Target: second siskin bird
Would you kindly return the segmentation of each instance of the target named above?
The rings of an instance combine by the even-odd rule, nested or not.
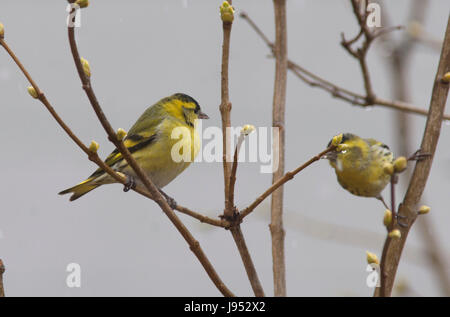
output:
[[[156,186],[160,189],[169,183],[190,165],[198,153],[200,146],[200,141],[195,126],[196,119],[208,119],[209,117],[201,111],[199,104],[191,97],[185,94],[178,93],[161,100],[147,109],[132,127],[124,140],[125,145]],[[80,184],[60,192],[61,195],[71,193],[70,201],[75,200],[99,186],[117,182],[101,169],[97,169],[93,174]],[[115,149],[104,162],[115,170],[124,174],[132,181],[136,176],[133,170],[128,164],[119,151]],[[180,139],[172,137],[172,133],[177,127],[188,131],[189,138],[183,141],[185,147],[180,147],[181,151],[185,148],[190,149],[191,156],[189,160],[174,159],[172,149]],[[162,192],[163,196],[169,197]]]
[[[340,144],[344,145],[331,152],[327,153],[326,158],[329,159],[330,164],[335,170],[339,184],[345,189],[354,195],[368,197],[374,197],[380,200],[386,205],[381,195],[382,191],[390,181],[391,175],[385,170],[386,163],[393,163],[394,157],[388,146],[374,139],[363,139],[351,133],[344,133]],[[327,145],[330,146],[332,141]]]

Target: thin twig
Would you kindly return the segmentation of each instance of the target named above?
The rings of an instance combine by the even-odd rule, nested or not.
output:
[[[398,176],[395,172],[392,176],[391,174],[390,186],[391,200],[391,205],[392,221],[390,227],[389,225],[389,230],[391,230],[395,224],[397,220],[397,215],[396,200],[395,189],[396,185],[398,182]]]
[[[245,138],[245,134],[241,133],[238,139],[234,154],[233,159],[232,167],[230,177],[230,187],[229,192],[230,198],[229,200],[231,205],[233,206],[235,205],[234,200],[234,195],[236,179],[236,176],[238,164],[238,158],[240,150],[240,149]]]
[[[255,267],[242,232],[240,225],[236,225],[232,227],[231,226],[230,231],[237,247],[240,255],[250,283],[255,296],[264,298],[265,294],[260,281]]]
[[[265,296],[263,289],[258,277],[256,270],[245,241],[238,219],[238,212],[234,204],[234,186],[237,166],[232,177],[231,171],[232,168],[230,159],[231,143],[230,129],[231,125],[231,103],[229,99],[229,67],[230,41],[232,25],[232,21],[228,21],[222,20],[223,32],[222,57],[221,80],[221,103],[219,109],[221,114],[223,141],[223,159],[224,181],[225,208],[223,218],[231,222],[230,231],[238,249],[251,286],[255,295],[259,297]],[[231,5],[232,1],[228,1]]]
[[[223,34],[222,55],[221,78],[221,103],[219,107],[222,123],[223,147],[223,155],[224,185],[225,205],[224,216],[231,218],[235,212],[234,207],[230,202],[230,177],[231,165],[230,153],[229,153],[231,145],[230,133],[231,121],[230,117],[231,109],[231,103],[229,99],[229,66],[230,42],[232,22],[223,21]]]
[[[406,194],[404,198],[403,202],[400,206],[398,214],[406,216],[407,224],[406,228],[398,227],[401,233],[401,239],[386,239],[385,246],[386,250],[381,261],[381,275],[385,276],[385,280],[380,287],[376,289],[374,296],[390,296],[392,290],[401,256],[408,234],[418,215],[416,209],[425,187],[431,168],[439,137],[443,119],[443,115],[448,94],[449,88],[449,83],[442,80],[444,74],[450,71],[450,17],[449,17],[446,30],[438,68],[434,83],[431,99],[429,113],[421,145],[421,150],[425,153],[431,154],[431,156],[423,160],[417,162]]]
[[[304,82],[312,87],[316,87],[326,91],[334,97],[345,101],[353,105],[356,105],[364,107],[368,106],[366,96],[351,91],[341,87],[309,71],[291,60],[288,60],[288,69]],[[417,107],[403,101],[395,100],[389,100],[375,96],[375,98],[370,106],[382,106],[396,110],[425,116],[428,115],[428,111]],[[245,13],[241,13],[241,17],[247,21],[252,28],[263,40],[273,53],[273,44],[251,18]],[[450,115],[444,115],[444,120],[450,120]]]
[[[344,34],[341,34],[342,39],[341,44],[348,52],[352,56],[358,60],[362,72],[364,85],[366,93],[366,101],[368,105],[372,105],[374,103],[375,97],[372,86],[368,68],[366,60],[367,53],[370,46],[372,42],[376,37],[374,33],[370,30],[367,24],[367,11],[368,1],[364,1],[365,5],[364,7],[360,7],[361,1],[351,0],[353,11],[360,27],[360,31],[355,39],[348,41],[345,39]],[[364,35],[364,40],[361,47],[353,50],[352,45],[362,35]],[[376,36],[383,34],[380,30]]]
[[[326,149],[313,157],[309,160],[294,170],[286,173],[286,174],[270,187],[262,194],[251,204],[243,210],[240,214],[240,218],[241,220],[250,214],[260,203],[277,189],[288,181],[294,178],[297,174],[310,165],[316,161],[320,159],[327,153],[335,149],[335,146],[331,146]]]
[[[224,219],[214,219],[196,212],[189,209],[189,208],[178,205],[174,208],[178,211],[182,213],[192,217],[200,221],[200,222],[209,224],[215,226],[225,228],[230,228],[232,225],[228,220]]]

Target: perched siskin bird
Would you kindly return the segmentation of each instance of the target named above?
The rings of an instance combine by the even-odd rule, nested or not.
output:
[[[125,145],[156,186],[160,189],[169,183],[189,166],[198,153],[200,146],[199,136],[194,126],[196,119],[208,119],[209,117],[201,111],[199,104],[190,96],[180,93],[162,99],[147,109],[132,127],[124,140]],[[101,169],[97,169],[89,178],[77,185],[58,193],[62,195],[72,193],[70,201],[75,200],[94,189],[104,184],[117,183],[114,179]],[[141,184],[134,184],[135,173],[116,148],[106,159],[105,163],[113,169],[126,175],[132,186]],[[172,155],[172,149],[175,144],[183,141],[180,147],[180,153],[186,148],[190,150],[191,157],[187,160],[174,159]],[[181,128],[180,131],[189,131],[187,138],[172,138],[172,132],[176,128]],[[168,196],[161,191],[164,196],[169,200]]]
[[[393,163],[394,157],[388,146],[374,139],[363,139],[351,133],[344,133],[340,145],[337,149],[326,154],[325,158],[329,160],[330,164],[335,170],[338,181],[342,187],[354,195],[368,197],[374,197],[380,200],[386,205],[381,195],[382,191],[390,181],[391,175],[385,169],[386,163]],[[327,145],[330,146],[332,141]]]

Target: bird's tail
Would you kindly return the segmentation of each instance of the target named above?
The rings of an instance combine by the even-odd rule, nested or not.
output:
[[[73,193],[71,197],[70,196],[70,201],[73,201],[77,199],[96,188],[102,184],[95,183],[94,180],[96,178],[88,178],[88,179],[82,182],[77,185],[60,192],[59,195],[65,195],[63,194]]]

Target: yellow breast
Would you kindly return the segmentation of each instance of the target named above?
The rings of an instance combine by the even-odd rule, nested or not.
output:
[[[159,128],[157,141],[152,145],[148,151],[142,151],[134,155],[157,187],[161,188],[169,183],[189,166],[193,162],[199,151],[200,147],[200,139],[196,130],[192,127],[185,125],[182,126],[171,120],[166,120]],[[133,174],[132,170],[128,171]]]
[[[390,175],[384,171],[384,166],[386,162],[392,162],[393,156],[389,149],[384,148],[377,144],[371,145],[367,144],[360,144],[353,153],[346,153],[338,154],[334,166],[338,181],[343,188],[356,195],[367,197],[375,197],[379,196],[381,192],[390,181]]]

